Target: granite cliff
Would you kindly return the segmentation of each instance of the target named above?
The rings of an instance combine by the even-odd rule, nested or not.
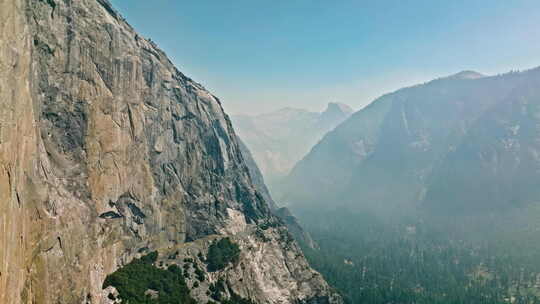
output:
[[[183,265],[187,261],[202,263],[213,241],[227,237],[240,247],[240,255],[235,263],[217,271],[204,271],[205,282],[187,281],[192,297],[201,303],[208,303],[210,285],[221,282],[225,285],[224,299],[234,294],[257,303],[337,303],[342,302],[318,273],[311,269],[281,221],[271,213],[268,203],[254,187],[240,151],[232,126],[218,99],[200,85],[178,71],[167,57],[154,43],[139,36],[106,0],[0,0],[0,303],[111,303],[110,290],[103,290],[105,277],[136,258],[157,250],[160,263]]]

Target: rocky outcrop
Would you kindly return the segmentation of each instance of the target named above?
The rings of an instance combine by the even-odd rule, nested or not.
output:
[[[539,100],[540,68],[532,70],[489,77],[468,71],[384,95],[327,134],[293,170],[287,180],[286,199],[297,206],[337,207],[368,208],[388,214],[408,214],[426,210],[447,214],[490,213],[537,202],[540,197],[535,181],[540,179],[539,145],[540,135]]]
[[[240,262],[221,272],[229,289],[259,303],[336,302],[340,301],[320,276],[309,267],[294,241],[285,241],[288,232],[277,218],[272,215],[266,201],[254,188],[242,157],[230,122],[216,97],[177,70],[163,52],[153,43],[140,37],[105,0],[58,1],[54,0],[0,0],[0,303],[101,303],[105,301],[102,290],[105,277],[137,256],[156,249],[161,256],[176,248],[191,248],[214,238],[231,235],[242,247]],[[185,255],[198,254],[188,250]]]
[[[353,112],[351,108],[346,105],[338,103],[329,103],[327,109],[320,113],[307,111],[302,109],[286,108],[273,112],[254,116],[244,115],[232,115],[233,124],[239,135],[246,144],[263,174],[271,192],[278,198],[281,181],[288,174],[295,164],[303,158],[310,150],[326,133],[334,128],[350,116]]]

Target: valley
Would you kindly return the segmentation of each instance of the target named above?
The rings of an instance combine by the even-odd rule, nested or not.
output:
[[[539,68],[521,72],[490,76],[467,71],[394,92],[380,97],[329,132],[297,163],[281,185],[276,201],[289,207],[318,246],[304,246],[304,251],[312,266],[323,274],[330,284],[338,289],[347,303],[539,303],[540,299],[540,208],[540,162],[537,156],[540,150],[540,72]]]
[[[540,5],[538,1],[309,1],[0,0],[0,304],[540,304],[540,70],[538,66]]]

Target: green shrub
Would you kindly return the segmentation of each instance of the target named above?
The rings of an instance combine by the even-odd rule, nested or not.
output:
[[[240,254],[240,250],[239,246],[228,238],[224,238],[217,241],[215,241],[210,245],[206,261],[208,270],[212,272],[224,269],[229,263],[237,263],[239,259]]]
[[[108,276],[104,281],[103,288],[110,286],[115,287],[119,293],[119,297],[123,303],[132,304],[196,304],[196,301],[190,297],[188,288],[184,280],[181,269],[175,265],[171,265],[167,270],[159,269],[153,265],[157,259],[157,252],[153,252],[139,259],[135,259],[131,262]],[[158,299],[152,299],[144,294],[149,288],[158,292]]]
[[[151,264],[156,262],[158,255],[157,251],[155,251],[143,256],[142,256],[140,260],[144,263]]]

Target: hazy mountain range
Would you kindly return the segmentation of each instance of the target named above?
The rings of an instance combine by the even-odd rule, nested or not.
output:
[[[295,167],[279,186],[277,200],[290,207],[319,246],[317,250],[305,249],[309,261],[335,287],[340,291],[348,303],[386,304],[391,303],[538,303],[540,299],[540,221],[540,68],[487,77],[477,72],[467,71],[397,91],[380,97],[325,135]]]
[[[418,209],[455,213],[486,212],[540,201],[540,157],[540,68],[530,70],[487,77],[475,72],[467,71],[404,89],[382,96],[327,134],[293,170],[287,180],[282,199],[294,205],[335,207],[339,206],[393,209],[398,213]]]
[[[279,180],[288,174],[292,167],[307,154],[312,147],[329,131],[342,122],[352,114],[352,109],[346,105],[338,103],[329,103],[325,111],[318,113],[302,109],[290,108],[285,108],[274,112],[251,116],[247,115],[232,115],[231,118],[236,131],[248,147],[271,188]]]

